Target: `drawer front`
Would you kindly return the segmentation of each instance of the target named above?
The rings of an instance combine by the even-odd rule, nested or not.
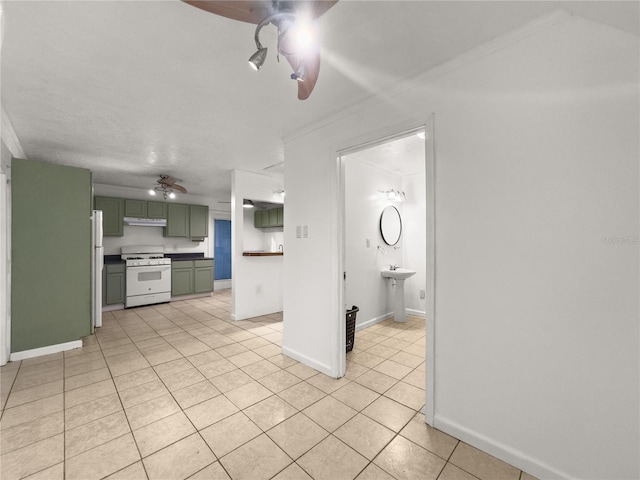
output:
[[[178,261],[172,260],[171,266],[173,271],[173,269],[176,269],[193,268],[193,264],[194,262],[190,260],[188,261]]]
[[[213,261],[212,259],[208,259],[206,260],[196,260],[194,261],[195,265],[196,268],[201,267],[213,267]]]
[[[105,264],[106,273],[108,274],[119,273],[124,273],[125,271],[125,264],[123,263],[119,263],[117,264]]]

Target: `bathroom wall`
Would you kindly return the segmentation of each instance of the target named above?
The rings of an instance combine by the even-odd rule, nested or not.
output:
[[[380,271],[391,264],[400,264],[402,257],[401,249],[404,234],[396,247],[385,244],[379,230],[379,221],[382,210],[388,205],[393,204],[402,214],[403,204],[398,202],[391,202],[378,190],[401,189],[401,178],[361,160],[345,155],[344,160],[345,178],[345,269],[347,276],[345,291],[346,309],[356,305],[360,310],[356,316],[358,328],[362,328],[390,317],[393,310],[393,294],[390,280],[382,278]]]
[[[416,271],[416,274],[405,281],[405,298],[407,313],[424,317],[426,306],[426,298],[420,298],[421,290],[426,290],[426,188],[425,171],[411,175],[402,176],[402,189],[405,193],[406,197],[402,205],[402,221],[403,232],[401,240],[402,246],[402,259],[399,265]],[[419,160],[424,164],[424,158]]]

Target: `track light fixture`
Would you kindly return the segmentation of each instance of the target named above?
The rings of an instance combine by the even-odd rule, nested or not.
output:
[[[258,49],[250,58],[249,61],[250,66],[255,70],[259,70],[262,66],[266,58],[267,52],[268,49],[261,46],[258,40],[256,44]]]

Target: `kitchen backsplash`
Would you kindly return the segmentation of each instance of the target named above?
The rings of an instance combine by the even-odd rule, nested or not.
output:
[[[137,245],[158,245],[163,246],[166,253],[203,253],[207,256],[212,256],[212,252],[208,251],[210,242],[209,238],[205,238],[204,242],[193,242],[188,239],[184,239],[177,237],[164,237],[162,227],[130,226],[124,226],[124,235],[121,237],[104,237],[103,241],[104,251],[105,255],[119,255],[122,246]]]

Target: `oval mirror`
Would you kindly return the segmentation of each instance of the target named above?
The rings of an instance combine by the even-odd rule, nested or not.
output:
[[[388,245],[392,246],[397,244],[400,238],[402,231],[402,222],[400,214],[396,207],[392,206],[387,206],[382,212],[380,219],[380,232],[385,243]]]

